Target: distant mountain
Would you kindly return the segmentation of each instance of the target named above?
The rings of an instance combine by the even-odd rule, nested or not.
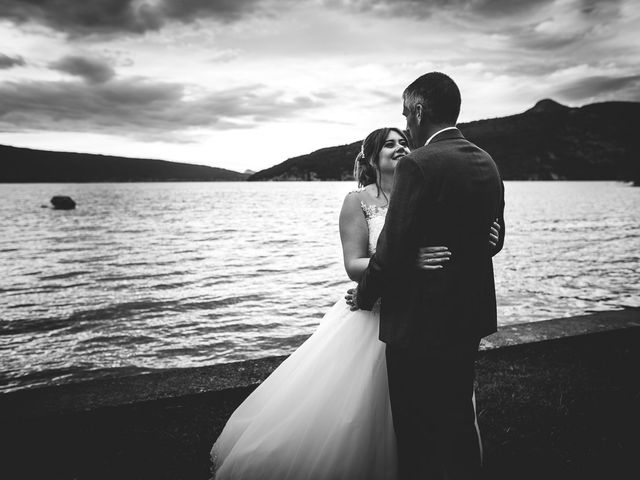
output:
[[[25,183],[92,182],[135,182],[158,181],[244,181],[248,175],[226,169],[158,160],[97,155],[91,154],[44,151],[0,145],[0,183]]]
[[[291,158],[275,166],[257,172],[248,178],[248,181],[263,181],[268,180],[277,181],[316,180],[353,180],[353,167],[355,158],[361,147],[361,140],[351,144],[325,148],[316,151],[309,154]]]
[[[640,102],[610,102],[587,105],[579,108],[568,107],[546,98],[524,113],[505,117],[476,121],[458,125],[465,137],[491,154],[506,180],[546,180],[555,179],[578,180],[640,180],[640,144],[637,140],[637,120],[640,116]],[[272,180],[352,180],[353,162],[360,148],[359,141],[348,145],[325,148],[309,154],[289,159],[268,169],[260,171],[249,177],[249,181]]]

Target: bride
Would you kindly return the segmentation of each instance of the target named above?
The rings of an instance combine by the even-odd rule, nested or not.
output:
[[[321,480],[396,479],[396,444],[388,391],[384,344],[378,338],[379,309],[351,311],[345,300],[341,298],[325,315],[316,331],[265,380],[233,413],[211,450],[215,480],[239,479],[246,480]],[[378,236],[383,227],[397,160],[409,153],[407,137],[400,129],[382,127],[367,136],[356,159],[354,173],[360,188],[346,196],[339,219],[345,269],[350,279],[357,282],[375,250]],[[428,270],[444,268],[451,254],[446,247],[424,247],[416,261],[416,267]],[[497,237],[494,225],[490,238]]]

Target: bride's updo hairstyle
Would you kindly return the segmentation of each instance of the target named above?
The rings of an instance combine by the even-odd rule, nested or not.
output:
[[[358,187],[364,187],[371,184],[376,184],[378,195],[381,193],[379,169],[379,155],[390,132],[394,131],[407,141],[408,141],[406,134],[401,130],[397,128],[380,128],[370,133],[363,141],[361,149],[355,160],[353,174],[358,183]]]

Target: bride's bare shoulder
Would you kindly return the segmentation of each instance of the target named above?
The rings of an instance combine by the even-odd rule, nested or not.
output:
[[[386,196],[382,195],[378,187],[374,184],[370,184],[358,190],[358,196],[359,200],[363,206],[376,207],[383,207],[388,204],[388,200]]]
[[[364,188],[360,188],[350,192],[346,194],[342,207],[340,217],[344,219],[345,218],[353,220],[357,218],[362,215],[362,204],[366,202],[364,198],[365,192]]]
[[[363,188],[358,188],[360,189],[353,190],[347,193],[344,199],[343,205],[343,209],[347,207],[359,206],[362,200],[362,196]]]
[[[346,198],[355,198],[362,202],[366,204],[372,203],[376,203],[378,195],[377,196],[376,186],[373,184],[365,186],[353,190],[349,192],[346,196]]]

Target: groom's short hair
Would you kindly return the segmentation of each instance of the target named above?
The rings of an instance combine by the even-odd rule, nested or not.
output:
[[[455,124],[459,115],[461,102],[461,97],[459,89],[455,82],[446,74],[439,72],[430,72],[418,78],[406,88],[403,94],[403,99],[407,107],[410,111],[414,111],[416,104],[422,104],[429,121],[434,124]]]

